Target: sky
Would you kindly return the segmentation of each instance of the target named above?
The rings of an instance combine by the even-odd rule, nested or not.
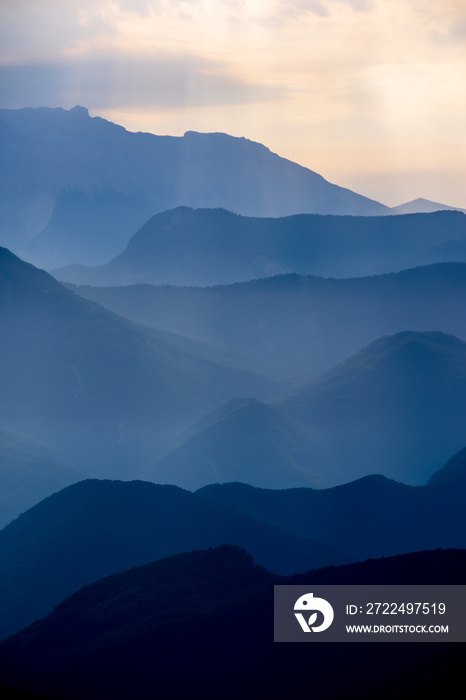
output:
[[[323,175],[326,179],[392,206],[419,197],[466,208],[466,0],[0,0],[0,106],[6,108],[45,106],[71,108],[77,104],[87,107],[91,115],[103,117],[133,130],[181,136],[187,130],[229,133],[263,143],[276,153]]]

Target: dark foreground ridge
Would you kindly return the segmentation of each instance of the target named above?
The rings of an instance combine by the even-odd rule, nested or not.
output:
[[[368,559],[439,548],[466,548],[466,526],[464,515],[466,484],[461,479],[445,484],[412,487],[374,475],[333,489],[319,490],[304,488],[281,490],[258,489],[245,484],[215,484],[193,493],[175,486],[136,481],[86,480],[70,486],[42,501],[7,526],[0,534],[0,639],[8,636],[48,613],[61,601],[83,587],[111,574],[180,553],[228,544],[240,546],[250,553],[256,563],[276,574],[289,575],[331,565],[340,565]]]
[[[328,565],[348,563],[357,559],[339,548],[210,502],[178,487],[138,481],[131,482],[87,480],[73,485],[45,499],[7,526],[0,534],[0,638],[6,637],[48,613],[62,600],[82,587],[110,574],[176,554],[228,543],[246,548],[258,563],[279,574],[287,574]],[[31,581],[35,589],[31,594]]]
[[[437,550],[324,569],[290,578],[275,576],[257,566],[242,549],[228,546],[183,554],[111,576],[83,589],[59,605],[50,615],[1,644],[0,682],[59,700],[109,698],[113,700],[198,697],[209,698],[391,698],[418,698],[429,689],[439,697],[452,697],[450,692],[459,676],[462,645],[456,644],[353,644],[277,644],[273,642],[273,584],[282,583],[458,584],[464,582],[466,569],[466,550]]]

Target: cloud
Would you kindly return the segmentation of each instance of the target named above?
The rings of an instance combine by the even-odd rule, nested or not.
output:
[[[375,0],[338,0],[341,2],[351,5],[354,10],[358,11],[367,12],[375,9]]]
[[[160,9],[161,3],[156,0],[117,0],[117,4],[120,9],[124,11],[134,12],[138,14],[143,17],[148,16],[153,12],[158,13]]]
[[[308,13],[314,14],[320,17],[324,17],[328,16],[329,12],[327,5],[329,4],[323,0],[280,0],[281,10],[281,15],[285,15],[291,17],[298,17]]]
[[[349,5],[353,10],[366,12],[374,8],[374,0],[279,0],[279,15],[299,18],[306,14],[313,14],[319,17],[328,17],[337,5]]]
[[[279,89],[246,81],[229,74],[223,64],[195,55],[180,56],[168,53],[159,53],[144,55],[115,52],[111,54],[98,54],[51,63],[5,66],[2,72],[2,102],[4,107],[15,108],[22,106],[72,106],[78,103],[96,109],[118,108],[122,106],[135,107],[181,108],[187,106],[245,104],[259,103],[280,97]]]
[[[429,35],[430,39],[437,44],[447,46],[458,43],[466,43],[466,17],[462,18],[458,18],[450,23],[447,27],[437,28],[432,29]]]
[[[450,28],[450,36],[455,39],[462,42],[466,42],[466,17],[465,17],[452,24]]]
[[[104,11],[109,4],[100,0],[79,0],[79,2],[51,0],[40,0],[33,2],[26,0],[7,0],[2,10],[2,22],[0,26],[0,42],[2,46],[2,63],[23,63],[29,60],[45,61],[63,55],[84,44],[88,44],[103,37],[115,37],[115,27],[112,14]]]

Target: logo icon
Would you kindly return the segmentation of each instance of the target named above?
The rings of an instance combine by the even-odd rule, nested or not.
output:
[[[294,606],[295,616],[304,632],[321,632],[329,628],[333,621],[334,617],[334,612],[332,607],[329,602],[322,598],[314,597],[313,593],[306,593],[297,600]],[[320,625],[315,626],[318,616],[318,612],[322,613],[323,617],[323,621]],[[302,611],[307,613],[311,612],[307,622],[302,612],[295,611]]]

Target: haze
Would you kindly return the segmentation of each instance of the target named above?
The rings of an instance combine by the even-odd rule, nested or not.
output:
[[[86,105],[92,115],[101,115],[134,131],[179,135],[188,130],[224,132],[262,142],[272,150],[321,174],[326,178],[391,206],[419,197],[466,208],[466,132],[463,121],[466,110],[466,5],[464,0],[312,0],[216,0],[78,0],[5,0],[2,5],[1,107]]]

